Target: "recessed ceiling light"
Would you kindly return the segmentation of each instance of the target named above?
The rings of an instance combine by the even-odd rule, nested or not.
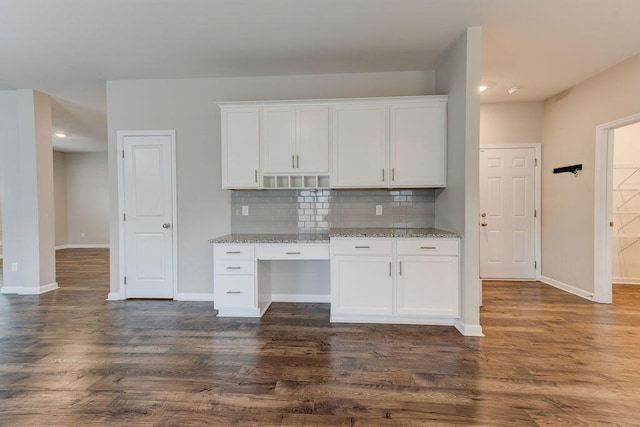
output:
[[[65,138],[68,136],[64,133],[56,132],[58,133],[54,133],[54,137],[55,136],[59,138]]]
[[[521,87],[513,86],[515,87],[510,87],[507,91],[510,95],[514,94],[520,91],[521,89]]]
[[[496,83],[492,82],[486,81],[485,82],[481,82],[479,86],[478,87],[478,92],[482,93],[494,87]]]

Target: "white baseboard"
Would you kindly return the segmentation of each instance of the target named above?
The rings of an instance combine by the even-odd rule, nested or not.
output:
[[[109,292],[107,299],[107,301],[118,301],[123,299],[120,293],[121,292]]]
[[[56,246],[54,250],[71,249],[87,249],[106,248],[110,248],[110,244],[67,244],[65,245]]]
[[[540,281],[556,288],[575,295],[586,299],[591,301],[595,301],[593,293],[573,286],[550,278],[545,276],[541,276]]]
[[[31,295],[39,295],[48,292],[52,291],[59,288],[57,281],[46,285],[30,287],[28,286],[14,286],[12,287],[8,286],[4,286],[0,289],[0,293],[5,294]]]
[[[178,293],[173,300],[182,301],[197,301],[214,302],[214,293]]]
[[[271,302],[281,302],[304,303],[330,303],[331,299],[329,294],[271,294]]]
[[[477,324],[478,325],[468,325],[464,323],[461,319],[457,319],[454,325],[457,330],[464,336],[478,337],[482,337],[484,336],[481,325]]]
[[[613,277],[612,281],[613,281],[614,284],[621,284],[636,285],[640,285],[640,278],[632,277]],[[0,257],[1,259],[1,254]]]

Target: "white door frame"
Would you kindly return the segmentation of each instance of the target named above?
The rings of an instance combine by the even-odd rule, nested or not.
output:
[[[173,282],[173,299],[176,300],[178,293],[178,271],[177,242],[178,230],[177,207],[176,162],[176,134],[175,130],[158,130],[156,131],[117,131],[117,164],[118,186],[118,202],[119,254],[118,277],[120,299],[126,299],[126,294],[124,284],[124,280],[126,269],[125,238],[125,228],[123,222],[123,217],[125,205],[124,182],[124,166],[122,153],[124,152],[124,138],[128,136],[169,136],[170,142],[172,176],[171,180],[172,192],[172,214],[173,218],[172,222]]]
[[[541,280],[542,263],[541,262],[541,172],[541,143],[530,143],[528,144],[485,144],[480,146],[480,150],[485,149],[518,149],[525,148],[534,149],[534,154],[536,161],[534,168],[534,183],[535,187],[534,192],[534,208],[537,214],[534,219],[534,243],[535,241],[534,255],[536,264],[535,275],[535,280]]]
[[[614,129],[640,122],[640,113],[600,125],[596,127],[595,155],[594,207],[594,301],[601,303],[612,304],[612,234],[609,222],[613,221],[612,204],[613,180],[613,167]]]

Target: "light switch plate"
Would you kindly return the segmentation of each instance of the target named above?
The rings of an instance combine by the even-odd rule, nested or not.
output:
[[[247,205],[243,205],[245,206],[242,206],[242,216],[248,216],[249,214],[249,207]]]

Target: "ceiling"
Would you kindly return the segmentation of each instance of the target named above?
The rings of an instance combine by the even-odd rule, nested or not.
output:
[[[68,151],[97,151],[106,149],[106,103],[105,80],[129,79],[250,76],[425,70],[434,70],[465,27],[483,26],[483,78],[494,86],[483,94],[483,102],[501,102],[543,100],[640,52],[640,0],[188,0],[0,0],[0,89],[35,88],[54,97],[54,129],[70,134],[65,140],[53,139],[56,149]],[[506,88],[519,85],[523,89],[515,95],[507,95]]]

